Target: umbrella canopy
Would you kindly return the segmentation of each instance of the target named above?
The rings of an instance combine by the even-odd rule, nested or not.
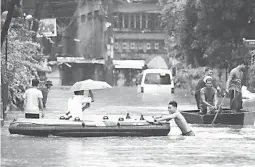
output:
[[[70,90],[73,91],[87,90],[91,90],[102,89],[112,88],[108,83],[101,81],[96,81],[90,79],[86,80],[77,82],[72,86]]]
[[[147,67],[151,69],[168,69],[168,66],[165,60],[160,56],[157,56],[152,59],[147,63]]]

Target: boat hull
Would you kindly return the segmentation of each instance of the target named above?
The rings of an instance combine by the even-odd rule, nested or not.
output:
[[[248,111],[244,110],[241,110],[241,112],[235,113],[229,111],[231,110],[227,109],[223,109],[223,112],[218,114],[218,115],[215,121],[215,124],[230,125],[254,125],[255,112]],[[215,116],[215,114],[213,114],[203,115],[199,113],[199,110],[188,110],[186,111],[181,111],[182,114],[185,118],[188,123],[195,124],[211,124]]]
[[[62,121],[51,119],[53,120],[47,120],[43,121],[44,119],[39,120],[31,119],[25,119],[21,120],[17,120],[12,122],[9,127],[9,131],[11,134],[15,134],[35,136],[47,136],[51,135],[54,136],[77,137],[95,137],[118,136],[141,136],[145,137],[150,136],[167,136],[170,131],[170,124],[159,124],[149,123],[144,121],[134,122],[127,122],[121,121],[123,122],[113,121],[101,121],[101,124],[90,122],[85,121],[85,125],[81,122],[65,120],[60,120]]]

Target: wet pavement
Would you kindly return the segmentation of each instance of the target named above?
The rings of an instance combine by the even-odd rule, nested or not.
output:
[[[168,136],[162,137],[115,137],[93,138],[41,137],[36,137],[16,135],[10,135],[8,131],[8,124],[15,118],[24,117],[23,113],[19,111],[13,111],[8,114],[7,119],[3,128],[1,128],[1,166],[57,166],[72,167],[83,166],[94,167],[107,166],[111,167],[148,166],[156,166],[160,167],[165,166],[246,166],[254,166],[255,160],[255,128],[252,126],[243,127],[239,126],[219,127],[192,125],[192,129],[197,135],[193,137],[185,137],[180,135],[180,131],[172,121],[171,124],[172,129]],[[135,88],[129,87],[127,88],[115,88],[107,90],[102,90],[94,91],[95,97],[95,101],[85,113],[86,117],[94,119],[101,118],[105,115],[115,119],[121,116],[125,116],[128,111],[132,117],[138,117],[142,114],[146,116],[151,115],[159,115],[167,113],[167,105],[170,100],[176,100],[179,104],[179,109],[195,109],[195,102],[193,97],[183,90],[177,90],[175,95],[170,96],[148,95],[144,96],[136,93]],[[73,94],[68,91],[68,86],[60,88],[54,88],[50,91],[47,104],[46,118],[58,118],[66,113],[67,103],[67,99]],[[254,101],[246,101],[244,105],[246,109],[251,109],[255,110]],[[224,104],[228,105],[227,99]]]

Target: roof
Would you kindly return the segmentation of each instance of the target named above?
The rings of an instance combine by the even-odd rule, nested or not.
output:
[[[115,68],[120,69],[142,69],[144,67],[145,63],[145,61],[143,60],[113,60],[113,65],[114,63]]]
[[[171,69],[146,69],[145,71],[144,69],[142,73],[162,73],[171,72]]]

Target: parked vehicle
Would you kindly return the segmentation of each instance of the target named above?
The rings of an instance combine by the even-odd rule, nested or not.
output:
[[[174,92],[174,83],[172,73],[173,72],[169,69],[147,69],[142,72],[142,73],[138,75],[136,84],[137,86],[137,92],[140,93],[156,93],[161,94],[166,93],[173,94]]]

